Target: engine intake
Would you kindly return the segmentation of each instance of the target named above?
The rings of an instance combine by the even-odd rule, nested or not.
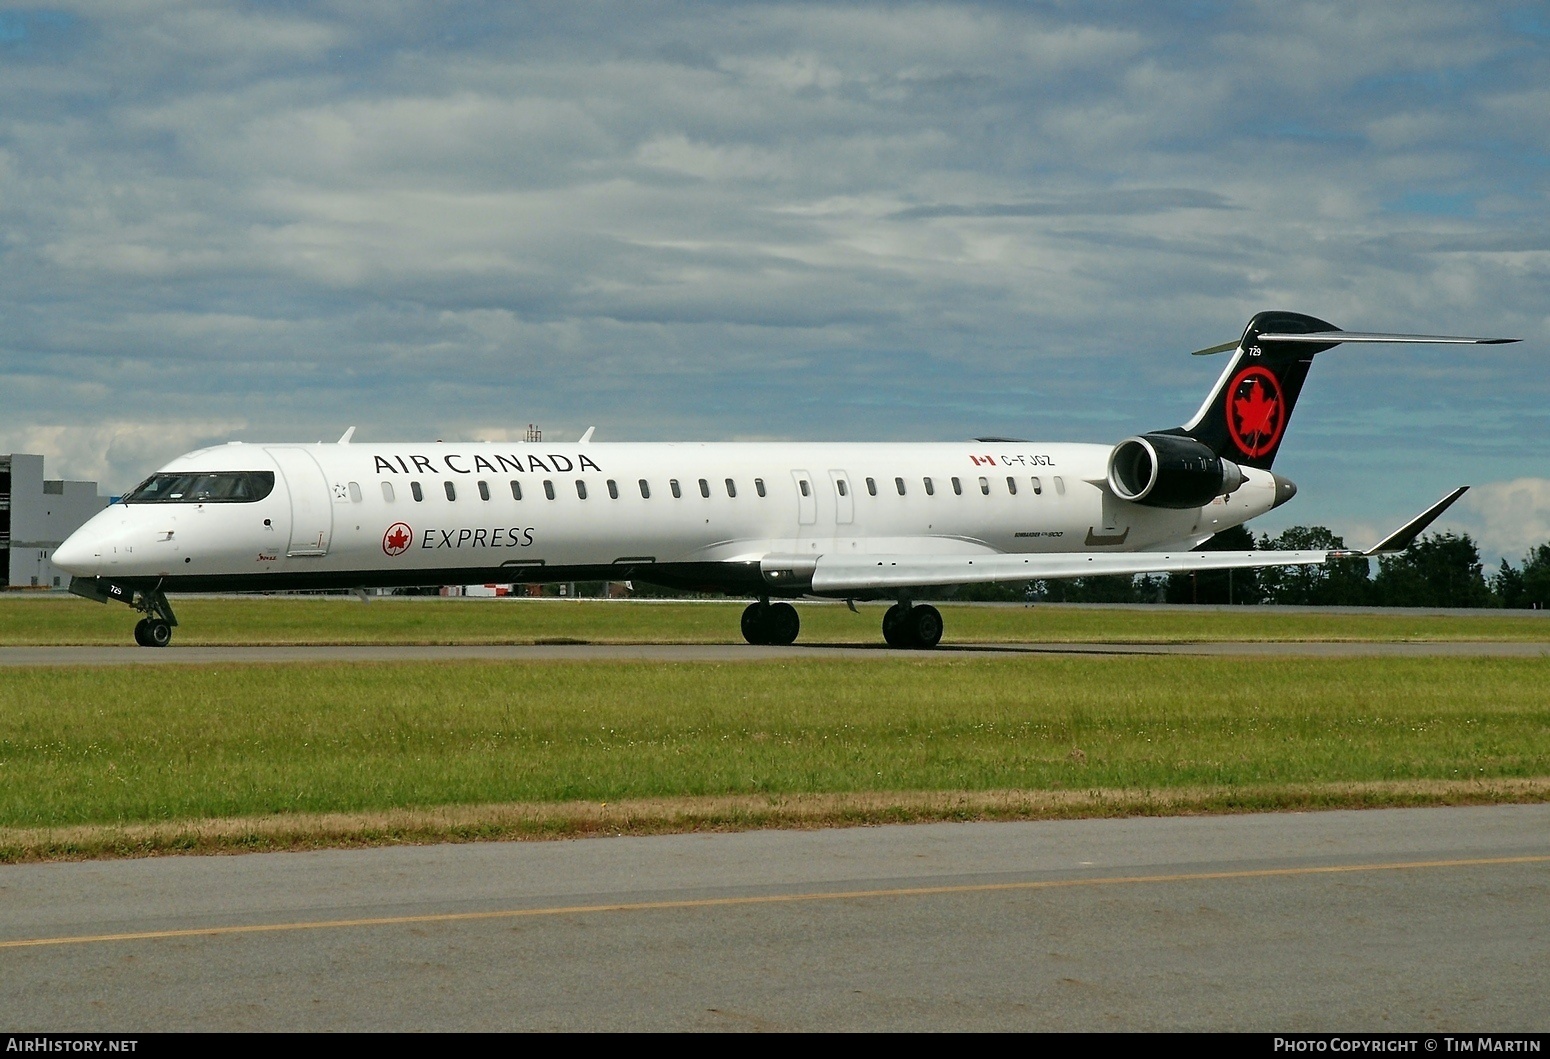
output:
[[[1178,509],[1198,507],[1208,503],[1217,496],[1233,492],[1243,484],[1244,476],[1237,464],[1219,457],[1207,446],[1191,438],[1166,434],[1148,434],[1125,439],[1114,448],[1109,461],[1107,480],[1112,491],[1122,499],[1149,506]]]

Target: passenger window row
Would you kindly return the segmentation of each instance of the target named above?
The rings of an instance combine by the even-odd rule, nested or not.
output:
[[[936,491],[936,481],[927,475],[922,480],[924,491],[927,496],[934,496]],[[987,496],[991,494],[991,480],[987,477],[978,477],[978,485],[980,493]],[[1010,495],[1017,495],[1019,488],[1016,476],[1007,476],[1005,480],[1007,491]],[[894,477],[895,490],[899,496],[907,496],[907,485],[904,477]],[[961,478],[954,476],[949,479],[954,495],[963,495],[964,487]],[[865,477],[867,493],[874,497],[878,495],[877,480],[871,477]],[[1042,495],[1043,485],[1040,477],[1030,477],[1030,485],[1034,495]],[[1064,495],[1065,488],[1062,476],[1054,476],[1053,480],[1057,493]],[[844,479],[836,479],[836,487],[840,496],[847,496]],[[803,496],[808,495],[803,482]]]
[[[578,499],[587,500],[589,495],[587,479],[576,479],[574,483]],[[446,500],[455,502],[457,498],[456,482],[448,480],[442,482]],[[424,502],[424,492],[420,482],[414,481],[409,484],[413,501]],[[395,491],[392,482],[381,482],[383,499],[390,503],[395,501]],[[642,478],[637,483],[641,499],[650,499],[652,494],[649,480]],[[708,479],[697,479],[698,491],[703,498],[711,498],[712,488]],[[725,478],[723,484],[727,497],[732,498],[739,496],[735,479]],[[481,500],[490,501],[491,493],[488,482],[482,480],[475,483]],[[606,488],[610,499],[619,499],[621,494],[618,482],[608,478]],[[511,497],[517,501],[523,500],[522,483],[518,480],[510,480]],[[557,495],[554,480],[544,480],[543,488],[546,499],[555,500]],[[669,479],[669,487],[673,498],[682,498],[683,492],[679,479]],[[755,491],[760,498],[767,497],[768,491],[763,478],[754,478]],[[359,486],[352,482],[350,488],[352,498],[358,503],[361,499]]]
[[[589,495],[586,479],[576,479],[574,484],[578,499],[587,500]],[[420,482],[412,481],[409,490],[415,502],[424,502],[424,493]],[[449,480],[442,482],[447,501],[456,501],[457,494],[455,482]],[[391,503],[396,499],[392,482],[382,481],[381,487],[384,500]],[[489,501],[491,497],[490,485],[481,479],[476,485],[480,500]],[[555,500],[557,495],[554,480],[543,480],[543,490],[547,500]],[[617,480],[607,479],[606,486],[610,499],[618,500],[621,495]],[[990,478],[982,476],[976,479],[980,493],[989,497],[992,488]],[[710,498],[712,494],[710,482],[702,478],[696,481],[701,498]],[[1005,481],[1008,495],[1017,495],[1020,490],[1016,476],[1006,476]],[[738,494],[735,479],[725,478],[723,484],[727,497],[736,498]],[[518,502],[523,499],[522,482],[510,480],[511,497]],[[921,479],[926,496],[935,496],[937,485],[931,476]],[[651,499],[651,489],[648,480],[643,478],[637,484],[641,499]],[[679,479],[669,479],[669,490],[675,499],[682,498],[683,492]],[[1035,476],[1028,479],[1033,495],[1043,495],[1043,484],[1040,477]],[[899,497],[907,495],[907,485],[904,477],[894,477],[894,486]],[[961,478],[954,476],[949,479],[954,495],[963,495],[964,487]],[[349,482],[349,494],[352,502],[361,502],[361,492],[358,483]],[[875,497],[879,493],[876,478],[866,477],[865,482],[868,495]],[[848,497],[848,487],[845,478],[835,478],[835,486],[839,496]],[[761,478],[754,478],[756,494],[762,498],[768,496],[765,481]],[[1062,476],[1052,476],[1056,493],[1064,495],[1065,485]],[[798,479],[798,486],[802,497],[810,496],[810,485],[806,479]]]

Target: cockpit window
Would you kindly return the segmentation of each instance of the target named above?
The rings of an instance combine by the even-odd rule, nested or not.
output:
[[[126,504],[145,503],[248,503],[260,501],[272,492],[275,482],[274,471],[250,471],[246,472],[230,472],[154,475],[123,497],[121,502]]]

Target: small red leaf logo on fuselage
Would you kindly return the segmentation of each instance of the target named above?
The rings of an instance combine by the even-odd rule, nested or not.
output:
[[[398,522],[388,528],[384,535],[382,547],[385,553],[390,556],[400,555],[408,550],[413,540],[413,531],[406,523]]]
[[[1269,369],[1257,365],[1246,368],[1237,374],[1227,388],[1225,412],[1229,435],[1242,454],[1249,458],[1261,457],[1273,451],[1280,440],[1286,421],[1284,397],[1278,379]]]

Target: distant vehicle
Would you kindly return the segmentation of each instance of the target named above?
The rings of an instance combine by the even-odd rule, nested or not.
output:
[[[1459,488],[1367,552],[1292,551],[1194,552],[1199,543],[1291,500],[1297,487],[1270,470],[1314,355],[1344,342],[1496,343],[1517,340],[1344,332],[1321,320],[1285,311],[1254,315],[1240,339],[1198,353],[1235,353],[1194,417],[1182,426],[1129,437],[1114,445],[1041,443],[1004,437],[956,443],[592,443],[590,429],[578,444],[351,444],[352,429],[337,444],[229,444],[189,453],[171,462],[76,532],[55,551],[54,563],[72,573],[71,591],[94,600],[125,602],[145,615],[134,631],[138,644],[165,647],[176,624],[168,593],[337,589],[417,585],[634,580],[753,598],[740,623],[751,644],[790,644],[801,628],[790,598],[895,599],[883,618],[883,639],[897,647],[933,648],[944,632],[939,610],[911,598],[925,587],[1089,576],[1315,564],[1341,557],[1403,549],[1468,487]]]

